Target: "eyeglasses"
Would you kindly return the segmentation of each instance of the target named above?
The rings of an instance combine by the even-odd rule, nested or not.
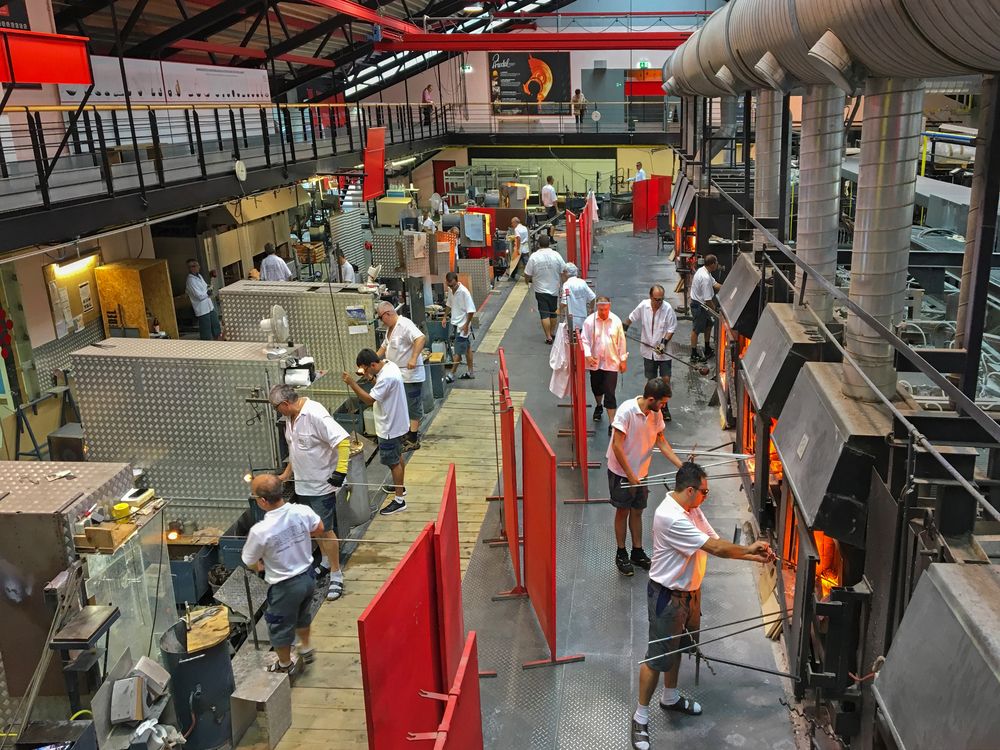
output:
[[[663,297],[655,298],[657,297],[651,297],[651,302],[657,303],[661,303],[665,300],[664,299]]]
[[[707,488],[698,488],[697,491],[700,495],[707,497],[711,489]]]

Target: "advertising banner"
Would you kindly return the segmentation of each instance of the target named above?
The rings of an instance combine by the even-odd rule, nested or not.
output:
[[[23,30],[30,30],[26,4],[26,0],[0,0],[0,28]]]
[[[570,52],[524,53],[489,52],[490,99],[497,114],[558,114],[566,111],[571,96],[570,85]]]

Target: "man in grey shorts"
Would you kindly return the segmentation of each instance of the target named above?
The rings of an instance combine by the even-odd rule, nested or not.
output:
[[[647,587],[647,602],[649,622],[649,646],[640,669],[638,705],[631,722],[631,745],[634,750],[650,750],[649,705],[661,672],[664,685],[660,701],[662,710],[697,716],[703,712],[700,704],[680,694],[677,685],[681,653],[670,652],[693,647],[697,635],[682,636],[700,630],[700,589],[705,573],[708,555],[765,563],[774,559],[770,546],[761,540],[745,547],[720,539],[699,507],[709,494],[707,473],[695,462],[686,462],[677,470],[674,492],[668,493],[655,512],[652,530],[653,554]]]
[[[398,314],[390,302],[380,302],[375,313],[386,329],[385,338],[377,353],[380,357],[392,361],[399,367],[404,384],[409,418],[409,431],[402,441],[402,450],[405,452],[420,449],[419,430],[423,412],[423,387],[425,379],[424,359],[422,355],[426,341],[426,336],[411,320]]]
[[[251,491],[259,508],[265,512],[264,519],[250,528],[242,553],[242,561],[247,566],[264,572],[268,586],[266,618],[271,644],[279,659],[268,667],[268,671],[293,674],[298,670],[298,661],[292,660],[291,649],[297,635],[300,642],[298,653],[301,663],[308,664],[313,661],[314,651],[310,644],[310,628],[313,615],[311,606],[316,584],[312,567],[312,539],[325,535],[322,519],[307,505],[286,503],[283,497],[281,478],[268,474],[256,477],[252,482]]]

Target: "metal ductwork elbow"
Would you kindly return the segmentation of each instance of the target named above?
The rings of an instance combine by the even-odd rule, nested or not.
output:
[[[823,35],[809,50],[808,56],[815,66],[820,69],[830,82],[839,88],[846,94],[851,95],[856,88],[853,82],[852,68],[853,62],[849,52],[837,36],[831,30],[827,30]]]
[[[768,50],[760,59],[754,67],[754,69],[761,78],[773,89],[784,92],[791,88],[789,77],[773,53]]]

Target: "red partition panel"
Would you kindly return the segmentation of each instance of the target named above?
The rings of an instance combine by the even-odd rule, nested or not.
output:
[[[408,732],[422,733],[435,731],[442,720],[444,706],[438,701],[421,697],[420,690],[443,694],[448,687],[441,670],[442,658],[439,636],[438,596],[433,524],[428,524],[358,620],[362,675],[370,750],[412,750],[413,745],[407,739]]]
[[[85,37],[52,34],[18,30],[0,29],[0,81],[7,82],[42,84],[71,84],[88,85],[93,82],[87,45],[89,40]]]
[[[649,192],[656,193],[655,186],[651,179],[633,182],[632,200],[633,234],[648,231],[649,227]]]
[[[578,241],[577,216],[573,213],[567,210],[565,213],[566,221],[566,262],[580,265],[577,251]]]
[[[503,531],[508,546],[514,577],[514,588],[496,595],[494,599],[522,598],[528,595],[522,580],[521,563],[520,524],[518,507],[516,441],[514,407],[509,395],[500,399],[500,413],[502,462],[502,473]]]
[[[367,143],[365,147],[363,160],[365,175],[363,182],[363,200],[368,201],[382,196],[385,192],[385,128],[374,127],[368,129]]]
[[[438,607],[441,641],[442,665],[445,685],[452,682],[458,669],[465,643],[465,631],[462,600],[462,581],[459,542],[456,477],[454,464],[450,464],[447,476],[441,504],[434,528],[438,594]]]
[[[672,176],[667,176],[658,175],[653,177],[657,183],[657,201],[653,210],[654,214],[658,214],[661,210],[669,211],[669,206],[672,189]]]
[[[481,703],[479,685],[479,673],[476,632],[469,633],[464,645],[458,671],[450,691],[448,703],[435,745],[433,750],[482,750],[483,746]]]
[[[526,663],[523,668],[529,668],[583,660],[583,655],[557,657],[556,545],[557,538],[556,519],[556,459],[553,451],[528,411],[522,408],[522,451],[523,473],[522,480],[524,519],[524,568],[525,584],[535,613],[549,647],[550,658]]]

